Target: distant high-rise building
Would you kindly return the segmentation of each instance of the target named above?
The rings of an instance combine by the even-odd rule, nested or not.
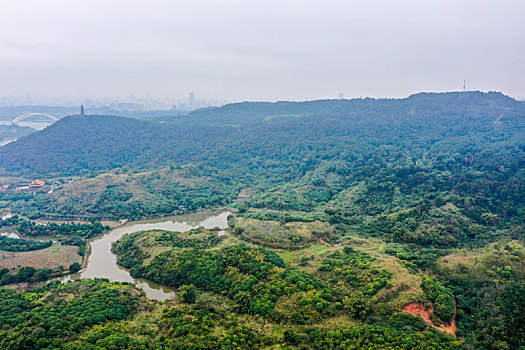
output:
[[[343,99],[344,97],[344,95],[342,91],[340,94],[339,92],[339,99]]]
[[[85,115],[84,111],[84,107],[82,104],[80,110],[80,115],[83,115],[81,116]]]
[[[194,94],[195,93],[191,92],[189,94],[189,109],[192,110],[195,108],[195,103]]]

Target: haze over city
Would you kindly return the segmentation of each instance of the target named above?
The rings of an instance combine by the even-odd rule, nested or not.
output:
[[[382,1],[360,2],[336,1],[167,1],[96,1],[76,2],[62,0],[38,1],[22,1],[3,2],[0,14],[0,99],[10,97],[22,103],[28,98],[45,103],[91,99],[125,100],[154,98],[171,99],[167,104],[188,99],[188,93],[193,90],[198,98],[211,99],[210,104],[248,100],[304,100],[345,97],[404,97],[418,91],[461,91],[466,79],[466,90],[499,91],[516,98],[525,98],[525,46],[524,1]]]

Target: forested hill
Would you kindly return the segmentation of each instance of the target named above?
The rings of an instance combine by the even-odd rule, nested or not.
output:
[[[272,120],[278,116],[285,117],[313,116],[322,117],[328,115],[338,115],[342,117],[359,116],[367,117],[367,119],[397,119],[407,115],[417,118],[431,118],[447,113],[459,117],[467,114],[476,117],[490,117],[490,112],[497,108],[525,108],[525,103],[521,102],[497,92],[484,93],[480,92],[450,92],[448,93],[418,93],[403,99],[376,99],[370,98],[346,100],[321,100],[301,102],[295,102],[283,101],[274,103],[264,102],[246,102],[229,104],[222,107],[202,109],[193,112],[186,116],[178,118],[170,118],[184,124],[225,124],[234,125],[254,123],[259,123]],[[483,110],[489,113],[484,115]]]
[[[155,124],[134,119],[112,116],[85,116],[75,115],[63,118],[47,128],[28,137],[24,137],[10,145],[1,148],[1,167],[6,169],[9,174],[27,174],[43,176],[90,173],[96,171],[110,169],[133,163],[138,155],[146,151],[149,145],[148,141],[155,135],[160,128]]]
[[[283,168],[283,176],[301,176],[324,160],[357,159],[369,153],[402,154],[411,153],[417,157],[423,153],[435,150],[457,152],[466,157],[473,157],[478,152],[495,147],[515,147],[523,144],[525,104],[498,93],[467,92],[463,93],[420,93],[404,99],[383,99],[325,100],[306,102],[246,103],[232,104],[217,108],[198,110],[186,116],[167,118],[160,122],[146,121],[110,116],[69,116],[42,131],[21,139],[0,149],[0,168],[3,174],[40,176],[47,177],[101,172],[123,166],[142,169],[171,165],[201,164],[217,168],[248,167],[256,172],[271,167]],[[288,165],[294,165],[297,173],[289,174]]]

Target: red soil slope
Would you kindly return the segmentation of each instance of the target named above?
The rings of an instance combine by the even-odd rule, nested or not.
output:
[[[445,332],[449,334],[455,335],[457,327],[456,326],[456,307],[454,310],[454,314],[452,322],[450,325],[436,326],[432,321],[430,317],[430,313],[434,312],[432,308],[425,309],[423,305],[419,303],[411,303],[402,308],[403,312],[409,313],[415,316],[422,316],[423,320],[435,328],[441,331]]]

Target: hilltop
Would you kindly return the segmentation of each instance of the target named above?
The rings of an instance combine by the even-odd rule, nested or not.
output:
[[[166,117],[159,121],[146,121],[114,116],[68,116],[42,131],[21,139],[0,149],[0,168],[4,174],[54,177],[86,174],[105,171],[124,166],[134,169],[145,169],[201,163],[222,167],[229,167],[232,159],[246,161],[275,159],[280,152],[288,153],[299,148],[309,150],[298,167],[317,161],[320,156],[340,159],[353,154],[357,156],[381,145],[390,145],[418,152],[422,147],[431,151],[439,143],[454,147],[453,143],[468,135],[491,138],[491,144],[518,133],[523,124],[525,104],[498,93],[467,92],[463,93],[424,93],[413,95],[405,99],[380,99],[324,100],[304,102],[247,102],[194,111],[186,116]]]

